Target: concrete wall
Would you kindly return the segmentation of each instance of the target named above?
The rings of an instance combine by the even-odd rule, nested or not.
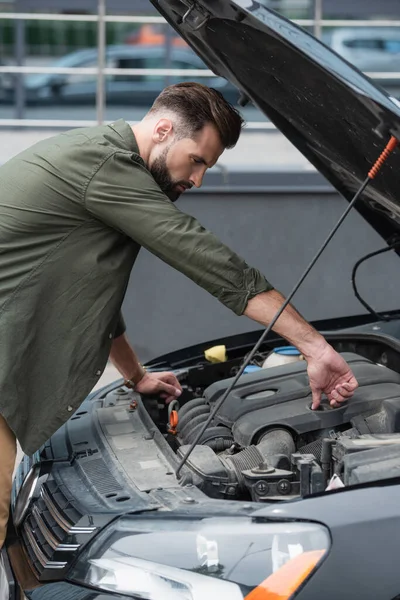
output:
[[[248,193],[219,191],[192,192],[179,201],[180,208],[195,216],[250,263],[262,270],[276,288],[287,294],[295,283],[345,208],[347,203],[320,180],[318,175],[308,174],[321,184],[300,193],[293,192],[287,186],[291,179],[301,191],[301,182],[286,173],[280,176],[282,193],[278,191],[279,185]],[[163,353],[210,339],[259,328],[256,324],[244,317],[237,317],[192,282],[142,249],[133,271],[123,309],[129,336],[143,361]],[[384,241],[354,212],[348,218],[298,293],[294,303],[308,320],[366,313],[353,295],[350,282],[351,269],[356,260],[369,252],[384,246]],[[371,260],[360,268],[359,290],[375,309],[397,309],[400,304],[400,258],[391,253]]]

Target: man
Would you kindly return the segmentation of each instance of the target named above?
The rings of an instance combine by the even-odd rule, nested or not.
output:
[[[173,203],[188,188],[200,186],[206,170],[214,165],[224,150],[235,145],[242,127],[242,118],[216,91],[195,83],[185,83],[165,88],[143,120],[132,128],[122,120],[111,125],[70,131],[39,143],[19,155],[0,168],[0,443],[0,547],[4,539],[12,474],[15,458],[15,437],[27,454],[33,453],[71,416],[98,380],[109,357],[125,379],[129,379],[140,393],[160,393],[167,401],[181,394],[179,382],[172,373],[145,373],[125,335],[120,312],[130,273],[139,250],[143,246],[195,281],[237,314],[244,314],[266,327],[284,299],[256,269],[252,268],[191,217],[180,211]],[[287,307],[274,330],[300,349],[307,360],[314,409],[318,406],[322,392],[326,393],[332,405],[337,406],[351,396],[358,384],[343,358],[291,307]]]

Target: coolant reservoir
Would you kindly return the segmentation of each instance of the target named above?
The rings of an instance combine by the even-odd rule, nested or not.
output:
[[[285,346],[283,347],[275,348],[269,355],[263,363],[262,368],[268,368],[299,361],[305,359],[298,349],[293,346]]]

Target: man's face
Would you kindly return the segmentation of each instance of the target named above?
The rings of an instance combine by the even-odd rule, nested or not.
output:
[[[169,142],[153,160],[149,170],[160,187],[172,201],[176,201],[182,193],[193,186],[200,187],[206,170],[214,166],[224,149],[214,125],[208,124],[192,139],[186,138]]]

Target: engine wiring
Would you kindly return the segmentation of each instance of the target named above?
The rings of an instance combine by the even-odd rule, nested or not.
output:
[[[354,293],[356,297],[359,301],[366,309],[369,313],[373,315],[377,320],[386,322],[398,319],[398,315],[387,315],[380,313],[376,311],[363,299],[358,290],[356,283],[356,275],[359,268],[364,262],[374,257],[393,250],[400,247],[400,240],[398,240],[383,248],[368,254],[363,257],[356,262],[353,268],[351,277],[351,281]]]
[[[188,450],[179,463],[176,470],[176,477],[179,477],[180,472],[207,429],[232,391],[235,387],[246,368],[251,362],[257,353],[260,347],[271,331],[279,318],[291,301],[335,234],[355,205],[357,201],[370,183],[375,178],[390,155],[395,149],[399,142],[393,135],[389,141],[369,172],[366,178],[335,225],[314,257],[298,281],[257,342],[242,364],[237,374],[222,396],[216,403],[208,418],[202,427]]]

